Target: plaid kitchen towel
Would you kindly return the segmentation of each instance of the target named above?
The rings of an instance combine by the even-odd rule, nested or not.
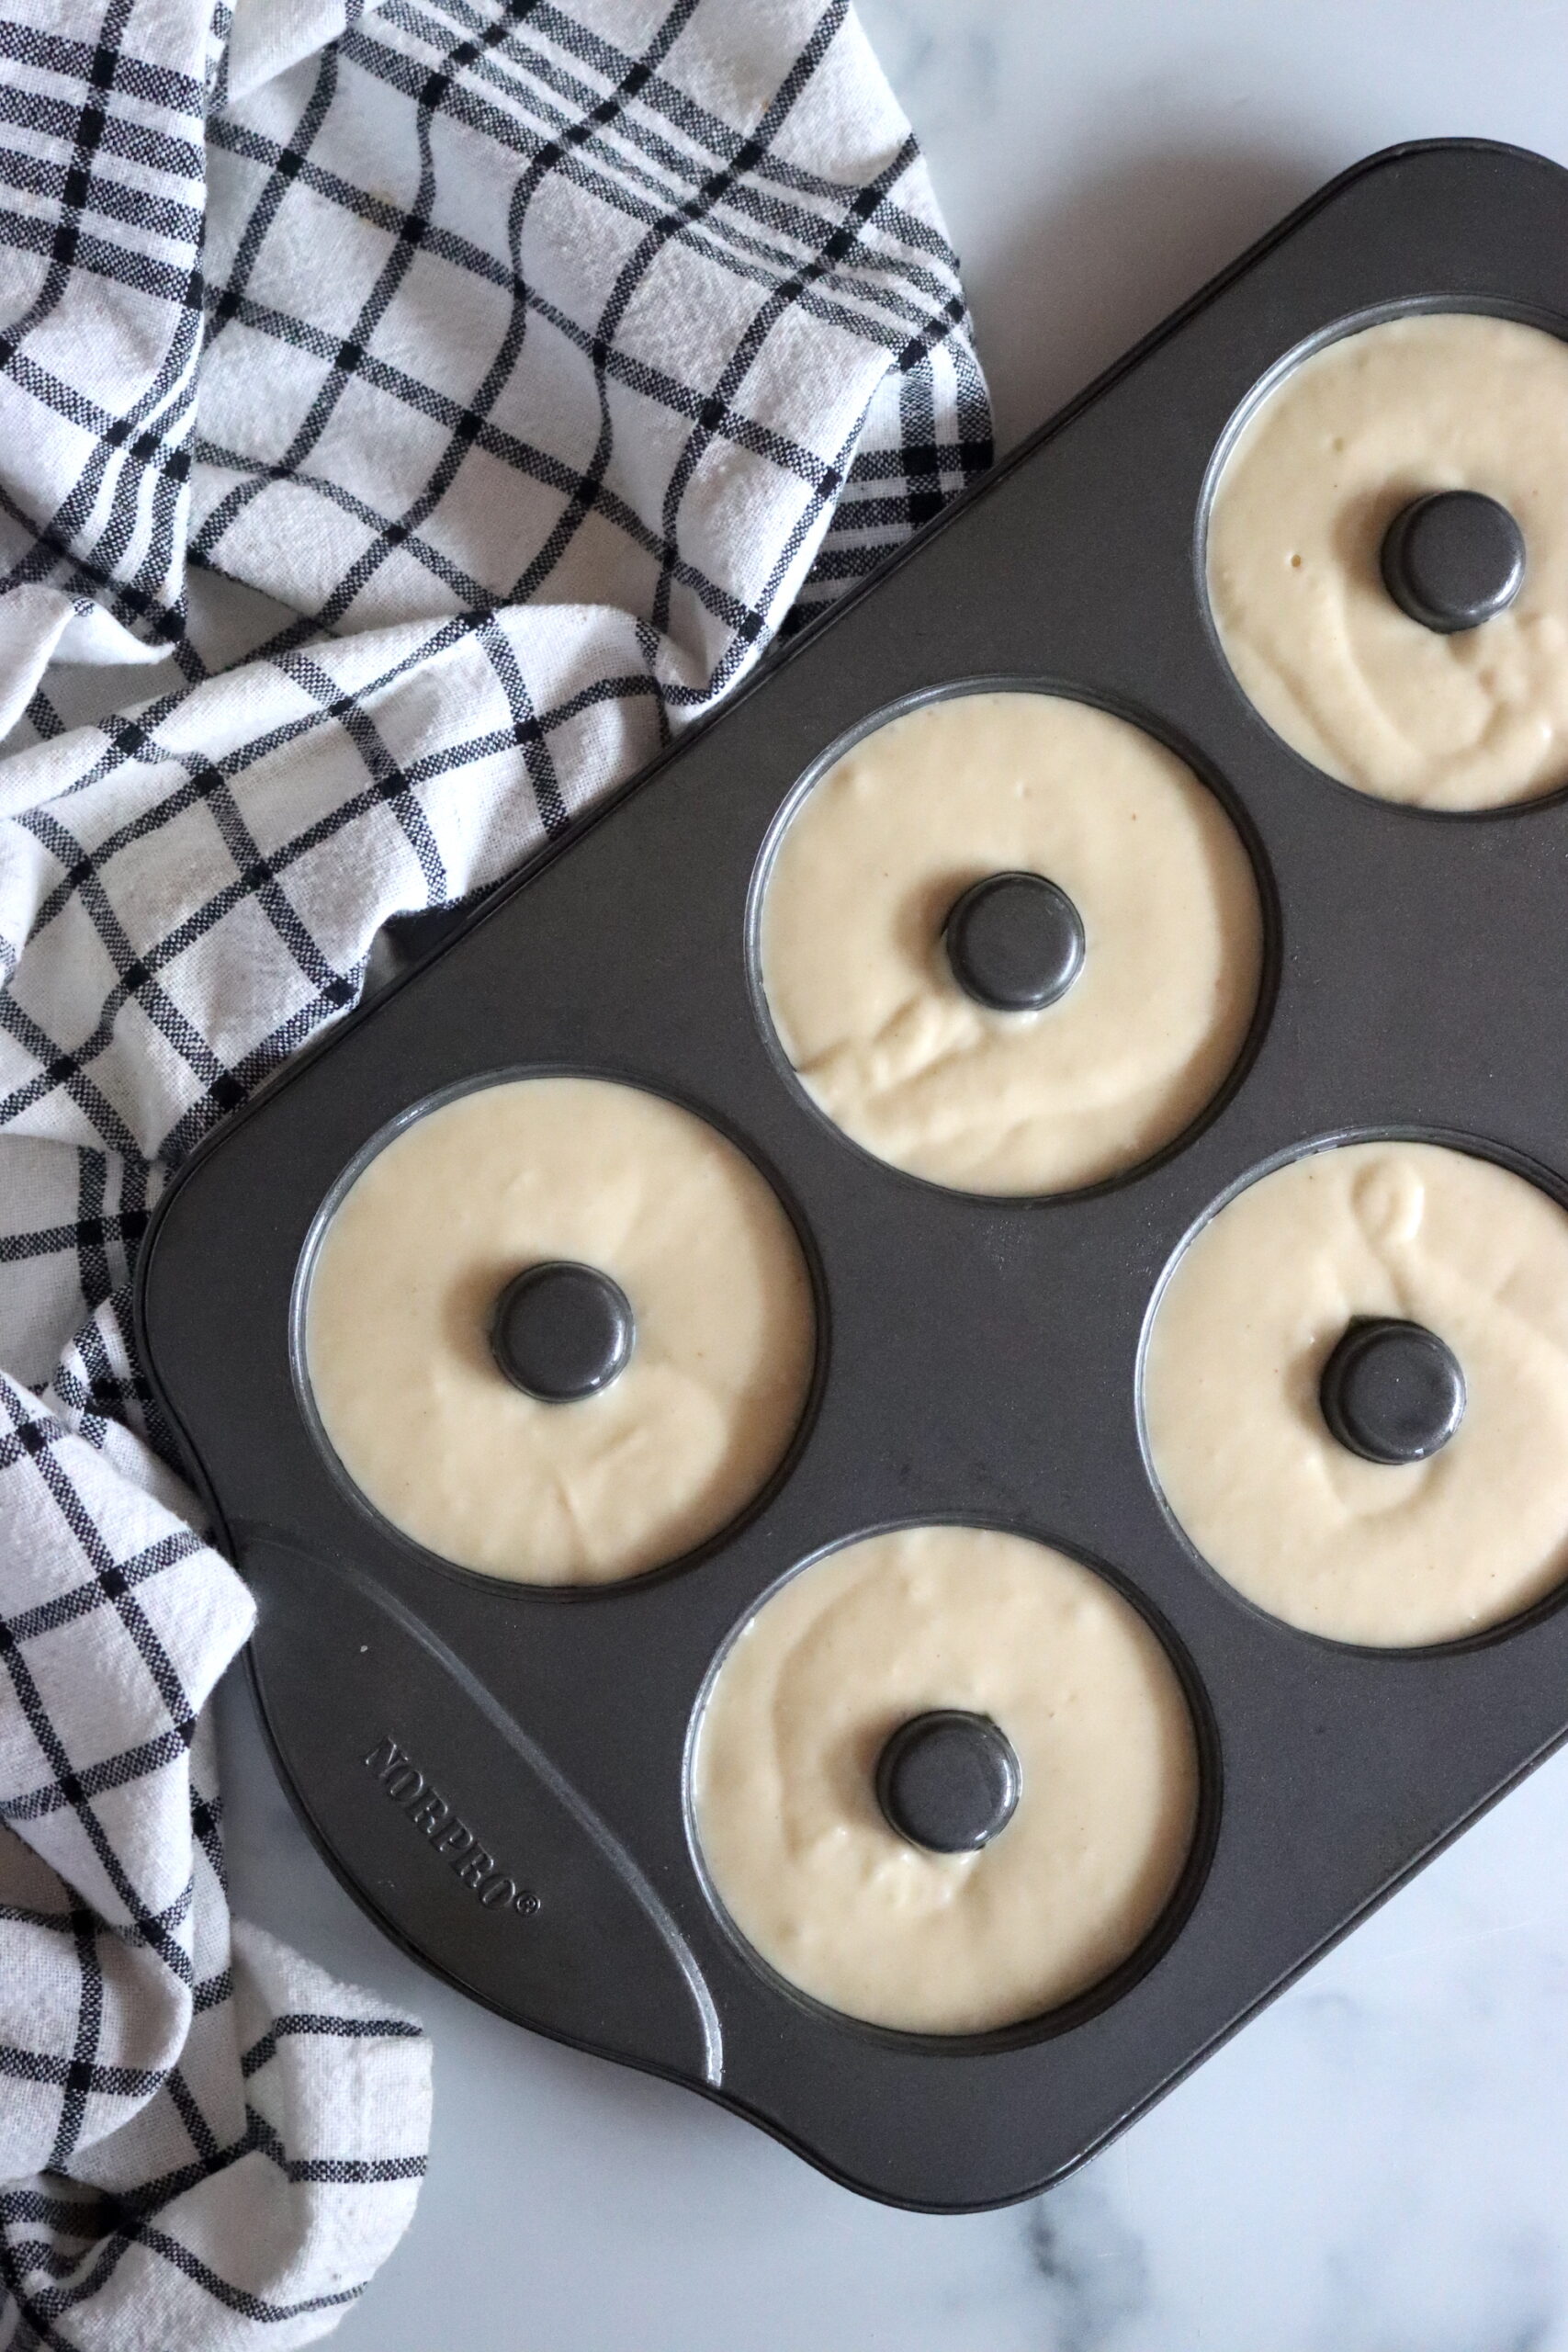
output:
[[[424,2158],[428,2054],[415,2027],[229,1917],[206,1701],[251,1623],[243,1587],[201,1536],[137,1364],[128,1314],[130,1268],[159,1187],[215,1122],[356,998],[388,919],[447,904],[514,865],[732,686],[792,618],[824,605],[987,462],[988,418],[954,268],[919,158],[844,0],[0,0],[0,2345],[132,2352],[304,2342],[327,2330],[406,2226]]]

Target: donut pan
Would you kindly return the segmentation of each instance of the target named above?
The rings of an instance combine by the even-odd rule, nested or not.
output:
[[[223,1127],[170,1186],[141,1261],[144,1358],[225,1540],[260,1603],[251,1663],[264,1716],[294,1799],[331,1863],[388,1933],[461,1989],[522,2023],[707,2092],[861,2191],[930,2210],[983,2208],[1038,2191],[1124,2126],[1568,1734],[1568,1609],[1549,1603],[1490,1636],[1439,1651],[1377,1653],[1318,1641],[1258,1614],[1200,1563],[1166,1516],[1145,1464],[1136,1398],[1140,1340],[1161,1276],[1190,1229],[1250,1176],[1314,1140],[1380,1134],[1467,1141],[1568,1195],[1568,807],[1561,796],[1490,816],[1431,817],[1332,784],[1277,741],[1248,707],[1216,649],[1201,583],[1201,518],[1217,452],[1259,388],[1293,353],[1405,306],[1501,311],[1568,334],[1568,173],[1522,152],[1462,141],[1393,150],[1335,182],[1244,258],[644,776],[476,910]],[[816,1386],[791,1458],[750,1516],[697,1555],[637,1582],[562,1593],[499,1583],[441,1566],[376,1520],[342,1484],[300,1401],[296,1278],[322,1210],[358,1156],[413,1106],[495,1073],[592,1072],[658,1090],[700,1112],[752,1154],[797,1222],[818,1291]],[[706,1891],[689,1828],[688,1748],[704,1682],[734,1628],[790,1569],[857,1534],[930,1519],[1017,1529],[1100,1567],[1148,1612],[1186,1678],[1202,1749],[1201,1828],[1186,1878],[1155,1936],[1117,1977],[1043,2020],[978,2039],[930,2041],[856,2025],[789,1991],[741,1946]],[[1256,1032],[1226,1096],[1156,1164],[1097,1191],[1042,1202],[978,1200],[902,1177],[843,1140],[807,1102],[772,1041],[753,968],[757,877],[783,809],[834,748],[909,699],[975,683],[1048,686],[1104,704],[1172,743],[1217,790],[1254,851],[1269,921],[1268,968]]]

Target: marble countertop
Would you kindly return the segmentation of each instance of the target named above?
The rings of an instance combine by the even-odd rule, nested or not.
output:
[[[378,1937],[318,1861],[286,1806],[237,1676],[222,1702],[236,1905],[338,1970],[418,2010],[435,2039],[438,2097],[432,2170],[411,2235],[333,2340],[350,2352],[1568,2352],[1568,1752],[1551,1762],[1107,2153],[1038,2203],[976,2218],[915,2217],[860,2201],[749,2127],[688,2094],[516,2030],[430,1980]],[[1362,154],[1404,138],[1463,132],[1515,141],[1568,162],[1568,0],[862,0],[862,14],[927,150],[964,266],[1004,445],[1019,438],[1314,187]]]

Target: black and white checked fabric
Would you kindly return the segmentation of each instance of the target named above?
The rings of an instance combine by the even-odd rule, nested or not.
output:
[[[133,1354],[127,1281],[158,1189],[189,1149],[290,1053],[355,1001],[388,922],[449,904],[511,868],[728,689],[779,633],[859,577],[988,461],[988,414],[955,272],[919,158],[844,0],[0,0],[0,2346],[145,2352],[309,2340],[330,2325],[406,2226],[424,2156],[428,2054],[418,2030],[229,1916],[205,1702],[251,1623],[244,1589],[201,1536]]]

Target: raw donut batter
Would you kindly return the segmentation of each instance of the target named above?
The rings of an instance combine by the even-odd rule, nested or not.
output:
[[[1261,916],[1250,860],[1217,800],[1172,752],[1131,724],[1079,702],[1028,691],[951,696],[911,710],[860,740],[816,785],[783,835],[767,885],[761,928],[762,979],[781,1043],[812,1097],[837,1125],[877,1157],[942,1185],[988,1194],[1051,1193],[1089,1184],[1140,1163],[1186,1128],[1224,1084],[1252,1021],[1261,963]],[[953,902],[981,877],[1008,871],[1039,874],[1066,892],[1080,916],[1086,944],[1081,971],[1060,1000],[1034,1012],[996,1012],[965,993],[953,974],[942,934]]]
[[[1568,781],[1568,347],[1555,336],[1511,321],[1453,312],[1400,318],[1341,338],[1294,368],[1244,428],[1220,476],[1208,523],[1207,565],[1213,614],[1234,673],[1261,715],[1285,741],[1332,776],[1379,797],[1445,809],[1482,808],[1531,797]],[[1479,492],[1502,503],[1521,527],[1527,550],[1523,584],[1511,606],[1478,627],[1443,636],[1407,616],[1383,585],[1379,557],[1387,526],[1416,497],[1444,489]]]
[[[1174,1515],[1210,1565],[1261,1608],[1302,1629],[1348,1642],[1390,1647],[1454,1640],[1516,1615],[1568,1575],[1568,1214],[1530,1183],[1488,1161],[1447,1148],[1410,1143],[1367,1143],[1313,1152],[1247,1187],[1199,1232],[1177,1264],[1152,1322],[1144,1378],[1145,1421],[1153,1465]],[[1386,1316],[1435,1331],[1459,1360],[1468,1394],[1459,1429],[1429,1459],[1393,1465],[1362,1459],[1331,1436],[1318,1401],[1322,1369],[1351,1319]]]
[[[804,1569],[764,1603],[725,1657],[702,1718],[694,1767],[694,1819],[703,1858],[733,1922],[776,1971],[829,2007],[888,2028],[946,2034],[985,2030],[1043,2013],[1099,1982],[1138,1947],[1172,1894],[1192,1840],[1199,1783],[1194,1733],[1176,1673],[1145,1621],[1098,1575],[1040,1544],[992,1531],[933,1525],[862,1540]],[[910,1717],[945,1707],[989,1716],[1010,1739],[1022,1772],[1016,1812],[978,1852],[934,1853],[909,1843],[886,1824],[874,1791],[877,1758],[889,1735]]]
[[[802,1412],[814,1359],[810,1284],[794,1231],[768,1184],[742,1154],[694,1114],[636,1088],[581,1078],[538,1078],[480,1087],[417,1119],[368,1162],[329,1222],[310,1276],[305,1336],[310,1388],[328,1437],[351,1478],[383,1516],[442,1558],[496,1576],[541,1584],[612,1581],[677,1557],[714,1533],[756,1496],[782,1458]],[[513,1386],[492,1357],[489,1326],[497,1297],[523,1269],[558,1260],[592,1266],[618,1282],[636,1316],[636,1341],[626,1368],[599,1393],[559,1404]]]

